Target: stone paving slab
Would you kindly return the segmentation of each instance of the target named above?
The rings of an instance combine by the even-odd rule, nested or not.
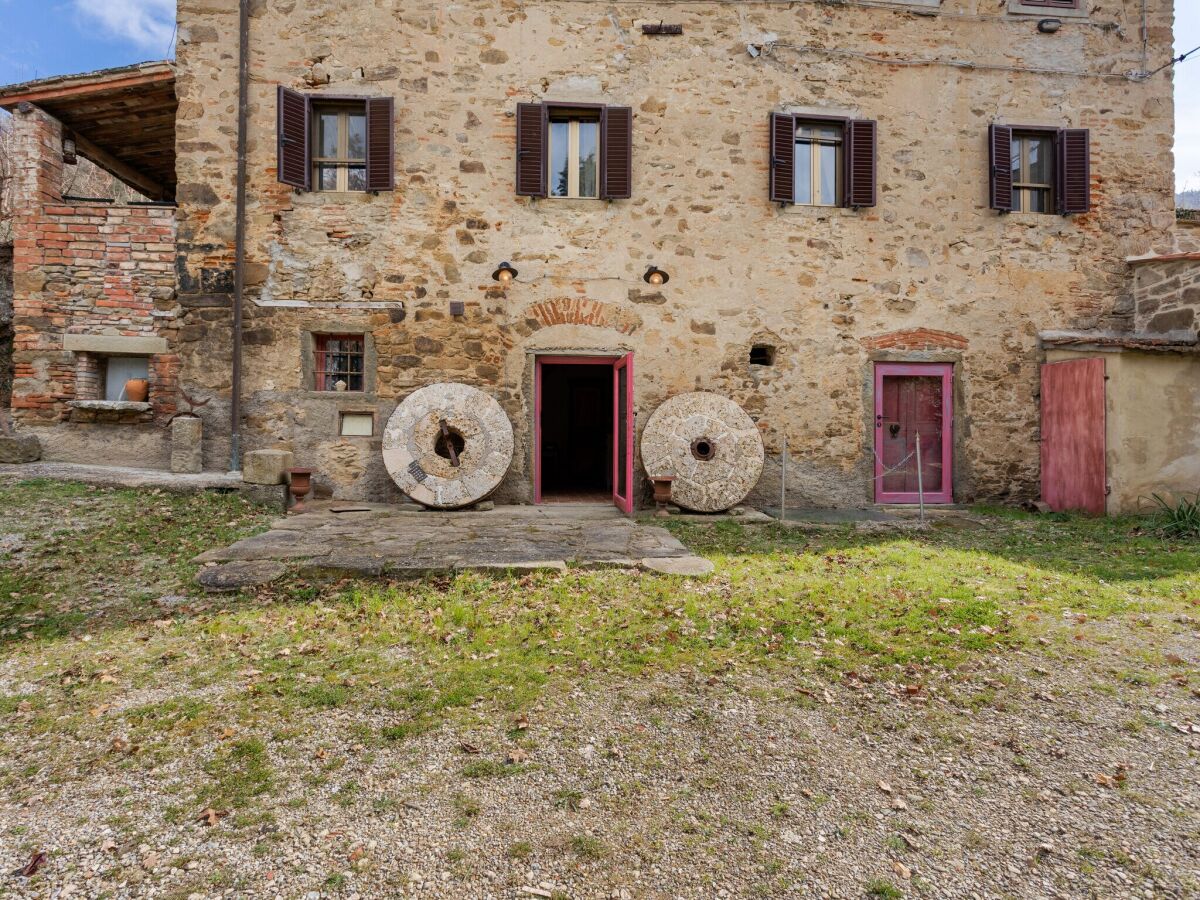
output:
[[[516,506],[458,512],[418,510],[394,505],[338,502],[310,503],[308,511],[275,521],[269,531],[195,557],[203,566],[197,580],[210,590],[231,590],[274,581],[286,575],[329,572],[372,577],[413,577],[457,571],[564,571],[570,566],[585,568],[616,567],[695,577],[712,573],[712,563],[694,555],[665,529],[622,516],[615,508],[590,505]]]
[[[180,493],[207,491],[238,492],[252,501],[284,509],[287,493],[286,485],[263,485],[244,483],[239,472],[177,473],[156,469],[46,461],[21,464],[0,464],[0,477],[22,479],[44,479],[80,482],[103,487],[124,488],[148,488]]]

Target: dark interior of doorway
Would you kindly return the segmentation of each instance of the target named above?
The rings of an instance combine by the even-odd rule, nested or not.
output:
[[[613,368],[609,363],[570,365],[547,364],[542,369],[541,402],[541,487],[543,502],[612,502],[613,396]]]

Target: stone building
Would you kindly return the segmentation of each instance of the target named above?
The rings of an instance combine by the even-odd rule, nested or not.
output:
[[[914,434],[922,432],[923,490],[932,502],[1021,502],[1039,497],[1041,367],[1056,349],[1093,335],[1191,366],[1196,293],[1172,273],[1146,315],[1148,263],[1196,248],[1174,226],[1172,70],[1146,75],[1171,57],[1173,0],[940,0],[650,3],[377,1],[248,2],[244,218],[238,227],[239,3],[179,0],[177,61],[2,88],[0,105],[15,112],[23,211],[16,223],[13,415],[19,428],[39,434],[46,457],[166,467],[171,417],[186,412],[203,418],[205,466],[216,469],[254,448],[288,447],[334,497],[385,500],[402,496],[382,462],[381,436],[396,405],[423,385],[463,382],[495,397],[513,425],[515,454],[495,498],[511,502],[612,496],[647,418],[671,396],[706,391],[736,401],[756,422],[767,460],[751,502],[778,498],[784,445],[790,503],[845,507],[916,500]],[[125,206],[60,196],[63,142],[139,188],[151,201]],[[131,374],[150,382],[144,403],[118,397]],[[631,499],[647,498],[646,473],[635,464]],[[630,416],[613,399],[618,381],[630,387]],[[1175,457],[1196,454],[1184,438]]]

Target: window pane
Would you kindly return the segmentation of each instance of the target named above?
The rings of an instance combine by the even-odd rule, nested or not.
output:
[[[837,173],[838,147],[821,144],[819,148],[820,156],[820,204],[831,206],[837,204]]]
[[[352,160],[366,160],[366,122],[364,114],[350,114],[348,118],[348,138],[347,157]]]
[[[351,191],[366,191],[366,171],[365,167],[359,166],[352,166],[347,168],[347,189]]]
[[[322,165],[318,167],[318,173],[319,189],[323,191],[337,191],[337,167],[330,165]]]
[[[319,118],[319,156],[327,158],[336,158],[338,147],[338,115],[334,113],[320,113]]]
[[[556,197],[566,197],[568,193],[569,162],[568,158],[569,122],[550,122],[550,182],[549,187],[550,195]]]
[[[1029,198],[1029,212],[1046,213],[1050,212],[1049,205],[1050,193],[1048,189],[1035,189],[1027,191],[1027,195]]]
[[[597,183],[598,163],[598,142],[599,122],[579,122],[579,196],[584,197],[598,197]]]
[[[1036,184],[1051,184],[1051,176],[1052,145],[1048,138],[1026,138],[1029,151],[1029,182]]]
[[[795,203],[800,204],[811,205],[813,201],[812,180],[812,145],[806,142],[797,142],[795,149],[795,165],[794,169],[795,189]]]
[[[1012,211],[1018,212],[1023,211],[1022,207],[1023,197],[1023,191],[1019,189],[1013,189],[1012,194]]]
[[[1025,142],[1023,138],[1013,137],[1011,145],[1011,171],[1013,183],[1022,181],[1021,177],[1022,165],[1022,156],[1025,150]]]

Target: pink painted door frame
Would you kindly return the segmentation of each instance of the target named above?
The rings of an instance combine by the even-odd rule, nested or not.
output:
[[[925,504],[953,503],[953,363],[884,363],[875,363],[874,380],[874,468],[875,502],[880,503],[913,504],[919,502],[919,495],[915,488],[902,490],[886,490],[884,481],[885,469],[885,431],[884,414],[885,380],[909,377],[940,377],[940,438],[934,446],[930,446],[922,435],[922,461],[937,461],[941,466],[941,481],[936,490],[925,489],[924,498]]]
[[[611,365],[613,372],[613,504],[627,514],[631,514],[633,509],[633,457],[634,435],[633,392],[633,353],[618,357],[606,356],[537,356],[535,360],[534,458],[533,462],[534,480],[534,503],[543,503],[542,486],[542,401],[543,369],[544,365]],[[622,409],[620,391],[623,380],[625,407],[627,413],[624,434],[619,427]],[[625,477],[625,496],[620,495],[622,458]]]

